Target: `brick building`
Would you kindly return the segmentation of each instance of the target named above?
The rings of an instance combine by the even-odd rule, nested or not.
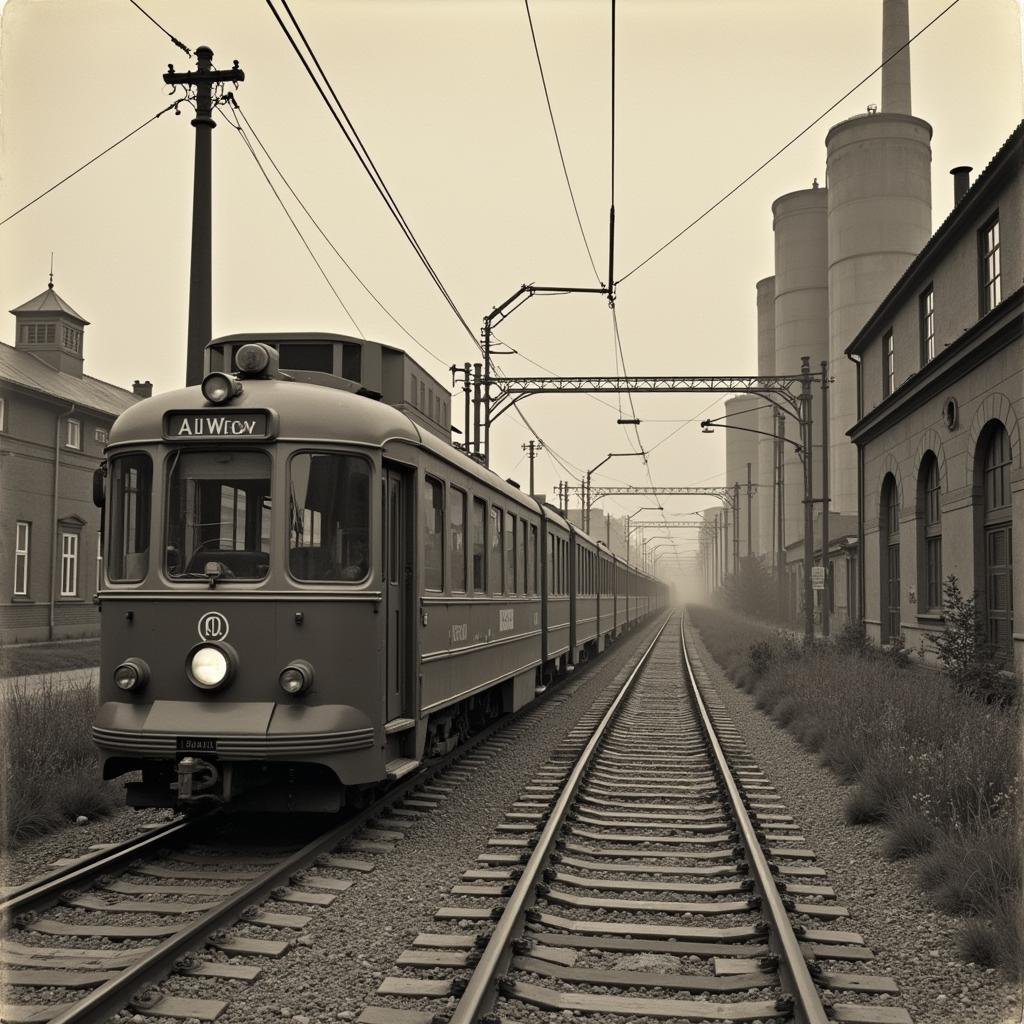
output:
[[[1022,121],[970,188],[967,168],[955,168],[955,208],[909,266],[846,350],[858,367],[858,420],[849,434],[857,446],[860,487],[863,614],[870,636],[883,643],[903,641],[912,651],[928,645],[924,634],[943,629],[942,582],[955,575],[966,595],[976,591],[990,641],[1021,674],[1024,664],[1024,571],[1024,335],[1024,125]]]
[[[58,295],[51,282],[46,291],[11,311],[15,317],[15,345],[0,344],[0,643],[92,636],[99,633],[99,612],[92,599],[98,584],[100,511],[92,503],[92,475],[102,459],[109,428],[118,415],[152,390],[148,382],[137,382],[130,391],[84,374],[84,330],[89,323]]]

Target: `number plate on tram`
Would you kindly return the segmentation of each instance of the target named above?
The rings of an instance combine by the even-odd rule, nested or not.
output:
[[[268,411],[256,410],[233,410],[229,411],[167,412],[164,423],[164,434],[166,438],[193,440],[225,439],[240,440],[268,438],[271,434],[271,419]]]
[[[215,753],[217,748],[217,740],[213,737],[183,737],[179,736],[176,741],[177,753],[182,754],[205,753]]]

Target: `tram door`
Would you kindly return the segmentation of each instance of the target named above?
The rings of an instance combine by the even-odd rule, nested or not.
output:
[[[408,476],[398,469],[385,465],[383,493],[383,538],[384,604],[386,616],[386,713],[388,722],[401,717],[407,710],[408,682],[412,655],[411,646],[412,585],[413,579],[410,498]]]

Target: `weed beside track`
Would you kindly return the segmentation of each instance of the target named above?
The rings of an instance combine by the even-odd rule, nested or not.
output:
[[[843,650],[838,644],[821,643],[805,650],[788,635],[719,609],[693,608],[689,611],[708,648],[736,685],[753,695],[758,705],[846,781],[854,783],[845,809],[849,823],[880,821],[886,829],[889,856],[915,858],[918,881],[943,910],[968,916],[959,938],[965,959],[999,967],[1019,977],[1024,959],[1024,903],[1021,892],[1022,817],[1019,800],[1020,703],[1006,708],[980,701],[957,689],[942,675],[868,649]]]

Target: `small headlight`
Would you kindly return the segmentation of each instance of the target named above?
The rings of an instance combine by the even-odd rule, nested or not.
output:
[[[201,385],[201,390],[207,401],[213,404],[221,404],[241,393],[242,388],[240,383],[222,372],[216,371],[206,375]]]
[[[279,675],[279,684],[284,691],[291,695],[296,695],[304,692],[311,687],[314,675],[312,667],[307,661],[299,659],[289,664]]]
[[[149,674],[148,666],[141,659],[129,658],[114,669],[113,678],[116,685],[122,690],[129,691],[141,689],[148,680]]]
[[[260,374],[265,372],[270,364],[272,350],[266,345],[259,343],[248,343],[241,346],[235,354],[235,363],[240,371],[247,374]]]
[[[226,684],[233,673],[235,660],[226,645],[216,645],[202,644],[193,649],[190,653],[188,661],[188,674],[191,682],[201,690],[214,690]]]

